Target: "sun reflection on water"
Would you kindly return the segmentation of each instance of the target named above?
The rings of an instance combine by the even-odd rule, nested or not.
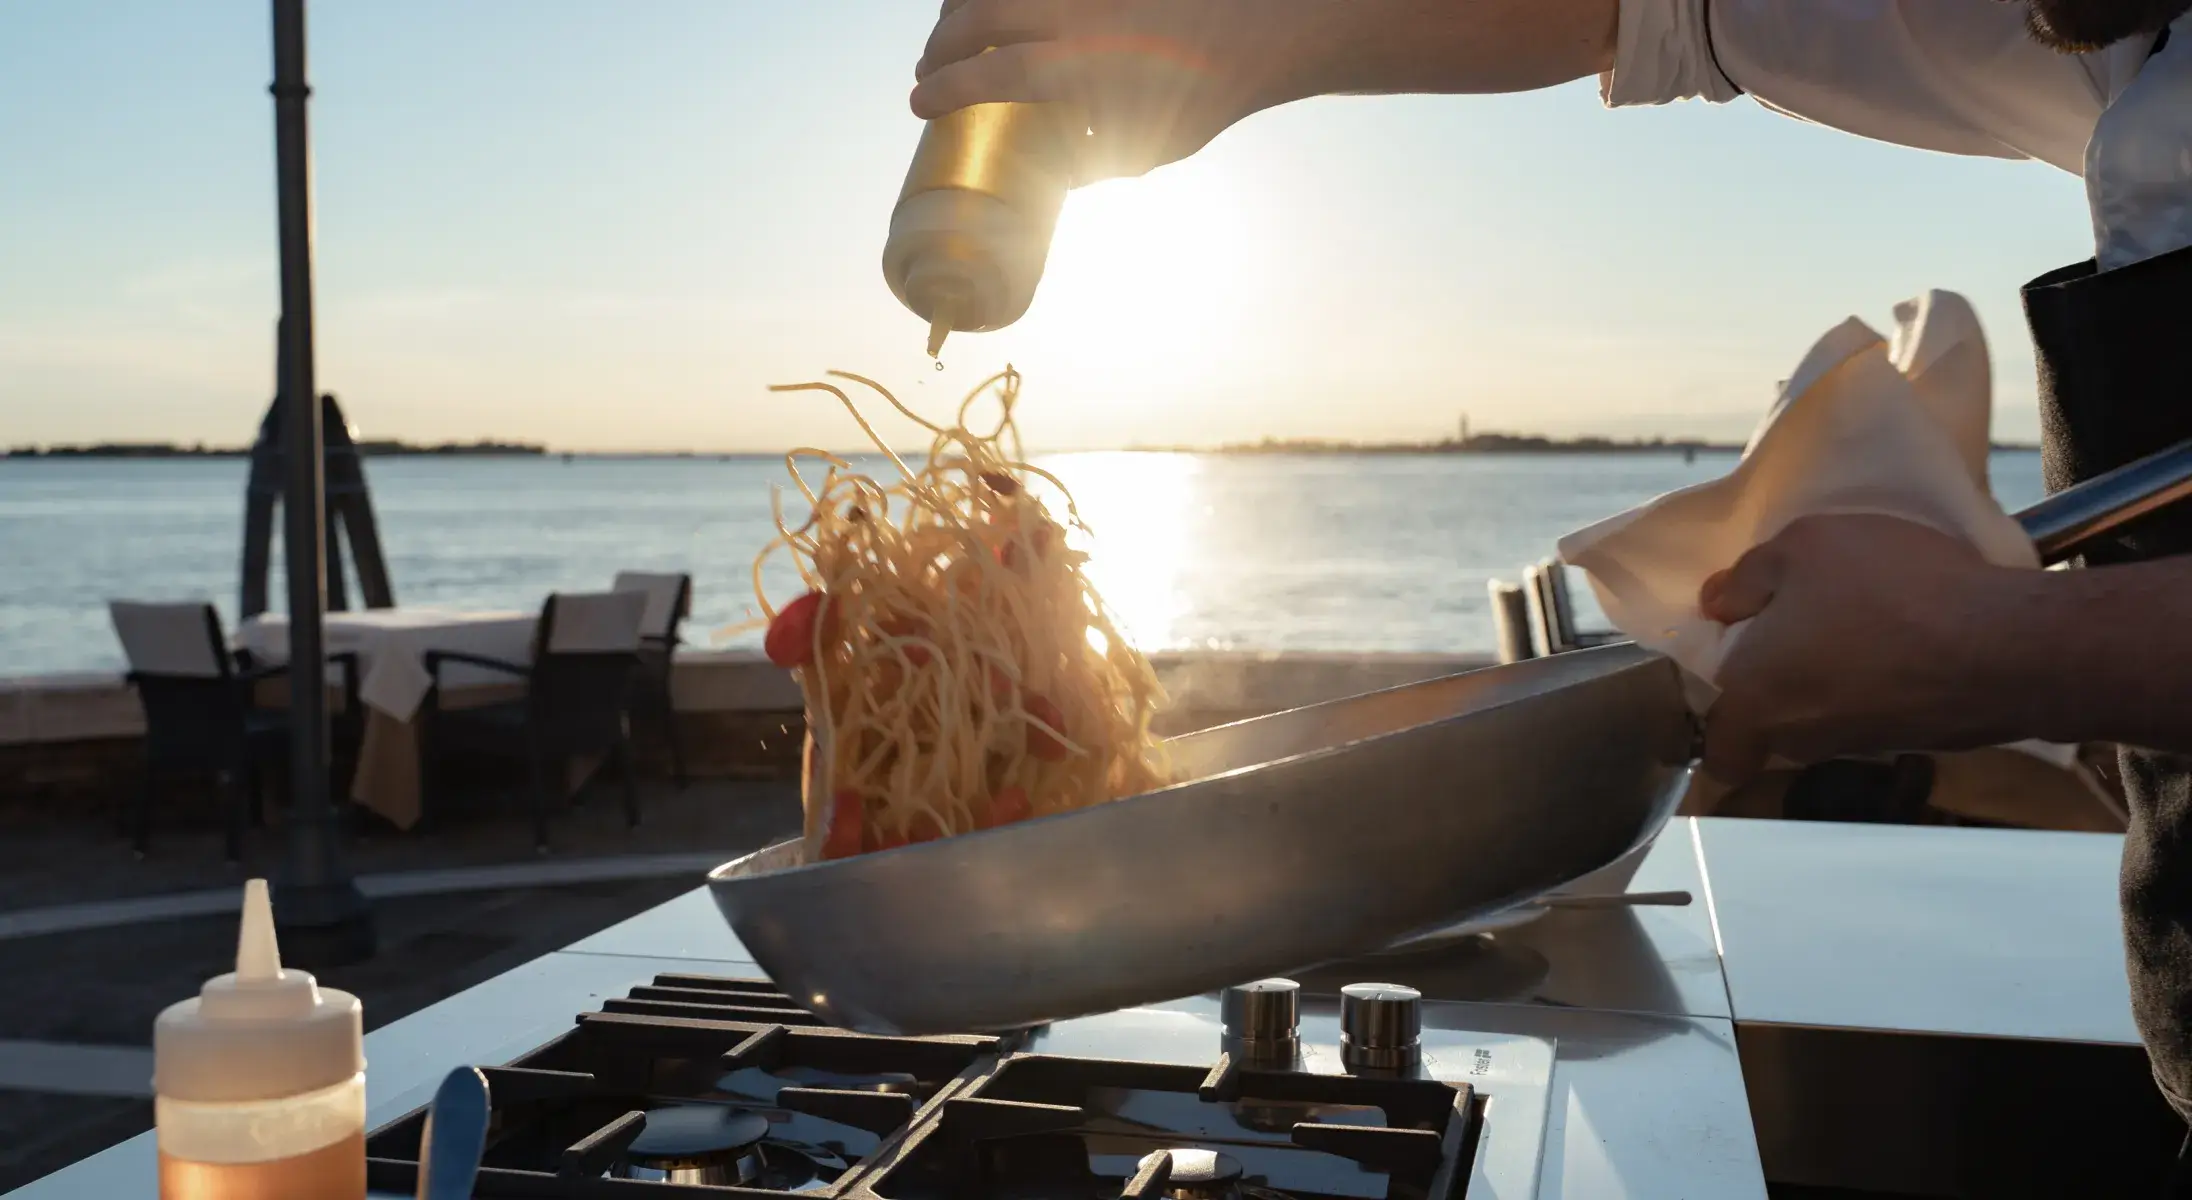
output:
[[[1075,534],[1075,545],[1092,556],[1086,570],[1126,636],[1144,650],[1176,646],[1187,601],[1183,584],[1192,532],[1189,517],[1204,465],[1195,455],[1134,452],[1087,452],[1039,457],[1036,463],[1066,483],[1091,534]],[[1056,504],[1057,497],[1045,494],[1046,502]]]

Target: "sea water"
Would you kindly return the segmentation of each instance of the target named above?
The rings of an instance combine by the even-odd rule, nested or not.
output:
[[[1725,474],[1734,455],[1661,453],[1502,455],[1239,455],[1103,452],[1038,457],[1072,489],[1089,526],[1096,581],[1131,636],[1148,649],[1490,652],[1495,642],[1484,586],[1550,554],[1560,535],[1658,494]],[[688,640],[702,644],[750,615],[752,554],[773,534],[768,493],[787,478],[778,456],[639,459],[544,456],[511,458],[374,458],[366,465],[397,600],[406,605],[535,610],[549,591],[604,590],[619,569],[683,571],[696,579]],[[246,468],[243,460],[0,460],[0,675],[118,667],[122,659],[104,608],[109,599],[212,599],[230,627],[236,619]],[[2042,495],[2037,454],[2002,451],[1992,461],[1996,494],[2013,510]],[[797,589],[782,561],[766,574],[778,597]],[[1577,589],[1584,624],[1599,620],[1586,589]],[[889,472],[882,459],[861,459],[863,470]],[[719,640],[742,645],[759,637],[749,633]],[[278,569],[269,595],[282,605]]]

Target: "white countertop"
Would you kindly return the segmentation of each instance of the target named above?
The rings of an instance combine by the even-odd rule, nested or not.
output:
[[[2130,1012],[2117,893],[2122,835],[1703,818],[1698,825],[1729,993],[1737,1022],[2111,1044],[2138,1044]]]
[[[1736,1023],[1788,1024],[2106,1043],[2133,1043],[2114,896],[2119,836],[1705,819],[1672,823],[1630,886],[1635,891],[1695,889],[1701,902],[1688,908],[1558,913],[1503,936],[1544,953],[1552,965],[1527,1002],[1441,1005],[1482,1031],[1547,1038],[1557,1050],[1540,1197],[1681,1196],[1762,1199],[1765,1194],[1735,1039]],[[546,1041],[600,1001],[660,972],[759,974],[700,889],[378,1030],[367,1038],[370,1121],[376,1127],[423,1103],[449,1067],[504,1062]],[[153,1142],[144,1134],[12,1194],[30,1200],[154,1195]],[[1438,972],[1392,971],[1441,999]]]

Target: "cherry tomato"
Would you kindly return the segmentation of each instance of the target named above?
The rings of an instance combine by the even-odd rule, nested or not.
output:
[[[764,650],[769,660],[779,667],[792,668],[806,665],[812,660],[815,640],[815,626],[825,602],[824,593],[811,591],[783,607],[770,623],[765,635]]]
[[[835,794],[830,820],[823,847],[822,856],[825,860],[851,857],[862,853],[864,826],[864,800],[856,790],[842,789]]]
[[[1020,540],[1016,538],[1002,544],[997,548],[996,556],[1001,565],[1009,569],[1017,569],[1021,561]],[[1046,555],[1052,540],[1052,528],[1047,525],[1037,525],[1029,536],[1035,558],[1039,561]]]
[[[913,843],[921,843],[935,840],[943,836],[943,830],[934,818],[925,812],[914,817],[908,833],[908,840]]]
[[[1026,790],[1016,785],[1008,785],[993,796],[990,803],[990,826],[995,827],[1027,819],[1033,814]]]
[[[888,636],[901,638],[927,636],[927,624],[917,618],[905,616],[894,616],[879,623],[878,628]],[[906,646],[901,648],[908,662],[917,667],[927,666],[932,660],[932,653],[927,646]]]
[[[1031,721],[1028,726],[1026,740],[1028,752],[1037,758],[1046,761],[1060,761],[1069,756],[1068,747],[1050,732]],[[1029,716],[1061,734],[1065,734],[1065,724],[1062,711],[1046,697],[1030,691],[1023,697],[1022,704]]]

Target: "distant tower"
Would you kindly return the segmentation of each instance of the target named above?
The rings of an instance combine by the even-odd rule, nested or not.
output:
[[[1459,416],[1458,429],[1458,439],[1460,444],[1466,445],[1469,440],[1469,418],[1465,412]]]

